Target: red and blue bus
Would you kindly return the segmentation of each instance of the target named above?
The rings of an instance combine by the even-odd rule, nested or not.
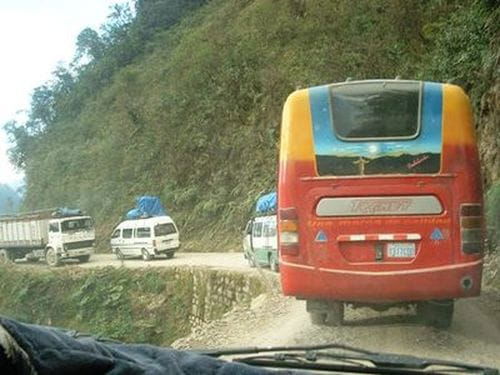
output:
[[[345,82],[299,90],[289,96],[284,106],[281,136],[278,194],[279,248],[282,290],[284,294],[306,300],[306,307],[314,324],[342,324],[345,306],[369,306],[379,310],[403,304],[416,306],[417,314],[432,324],[445,327],[451,323],[455,299],[476,296],[480,293],[483,258],[482,250],[484,230],[480,168],[470,103],[462,89],[454,85],[429,82],[397,80],[367,80]]]

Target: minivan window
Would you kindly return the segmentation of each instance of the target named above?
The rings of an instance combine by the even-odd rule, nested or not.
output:
[[[141,227],[136,229],[136,237],[139,238],[147,238],[151,237],[151,228],[147,227]]]
[[[176,233],[177,232],[175,226],[171,223],[166,223],[162,224],[159,224],[154,227],[154,232],[155,236],[163,236]]]
[[[253,236],[256,237],[261,237],[262,235],[262,223],[255,223],[253,227]]]
[[[132,238],[132,229],[123,229],[122,236],[124,238]]]
[[[114,231],[111,237],[112,238],[118,238],[120,235],[120,229],[118,229]]]
[[[266,223],[264,227],[263,233],[265,237],[272,237],[276,235],[276,228],[274,225],[270,223]]]
[[[247,224],[246,228],[245,229],[245,233],[247,234],[251,234],[252,232],[253,221],[249,221]]]

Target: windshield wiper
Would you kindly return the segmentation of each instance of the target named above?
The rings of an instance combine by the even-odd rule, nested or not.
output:
[[[196,351],[198,353],[215,357],[254,354],[259,355],[232,358],[232,361],[244,363],[252,366],[306,370],[332,371],[366,373],[391,374],[424,374],[467,373],[474,373],[490,375],[499,375],[498,370],[491,368],[459,362],[416,357],[408,355],[399,355],[387,353],[380,353],[340,344],[326,344],[324,345],[302,346],[255,347],[216,350]]]
[[[346,345],[333,343],[331,344],[296,346],[286,346],[248,347],[234,348],[210,350],[193,350],[195,353],[216,357],[227,355],[246,354],[252,354],[268,352],[288,351],[308,350],[306,351],[329,349],[339,349],[366,354],[375,354],[375,353],[367,350]]]

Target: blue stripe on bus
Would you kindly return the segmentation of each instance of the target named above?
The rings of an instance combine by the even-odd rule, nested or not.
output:
[[[358,142],[352,141],[346,142],[339,139],[334,132],[331,111],[329,86],[320,86],[309,89],[310,103],[313,127],[314,147],[316,155],[328,155],[343,156],[348,155],[370,157],[402,153],[413,154],[419,154],[427,152],[440,153],[442,145],[442,84],[426,82],[423,88],[421,131],[419,136],[414,139],[405,141],[362,141]]]

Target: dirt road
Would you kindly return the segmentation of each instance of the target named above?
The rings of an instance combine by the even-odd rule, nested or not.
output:
[[[237,271],[252,272],[253,270],[248,265],[242,253],[198,253],[180,252],[175,254],[175,258],[169,259],[163,257],[147,261],[135,258],[122,261],[117,259],[115,255],[111,254],[93,254],[88,263],[80,263],[76,260],[70,259],[62,261],[61,267],[78,265],[83,268],[91,268],[111,266],[118,267],[123,266],[131,268],[160,267],[199,266]],[[20,259],[16,264],[31,267],[47,267],[43,261],[36,265]]]
[[[165,267],[188,266],[202,266],[212,268],[237,270],[240,271],[251,271],[242,253],[198,253],[178,252],[173,259],[159,258],[147,262],[141,259],[127,259],[123,261],[123,266],[132,268],[151,267]],[[118,260],[114,254],[94,254],[88,263],[79,264],[80,267],[88,268],[110,266],[118,267],[122,265],[122,261]]]
[[[229,313],[219,321],[211,322],[197,329],[189,336],[174,343],[175,348],[202,348],[250,346],[296,345],[329,343],[342,343],[372,350],[462,361],[481,364],[500,368],[500,295],[491,291],[485,291],[481,297],[457,301],[453,325],[447,330],[441,330],[422,325],[416,319],[414,311],[407,311],[403,309],[394,309],[381,313],[366,309],[346,309],[346,323],[341,327],[316,326],[311,324],[303,302],[281,296],[278,289],[257,298],[250,309],[237,309]],[[269,273],[265,273],[265,277],[274,277]]]

